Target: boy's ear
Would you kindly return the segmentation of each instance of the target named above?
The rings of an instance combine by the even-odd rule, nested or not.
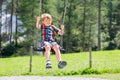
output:
[[[44,22],[42,21],[41,21],[42,23]]]

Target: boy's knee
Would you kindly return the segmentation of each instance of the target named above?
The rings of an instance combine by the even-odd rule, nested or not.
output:
[[[50,50],[51,48],[49,45],[45,45],[45,49]]]
[[[53,48],[58,49],[59,49],[59,46],[58,45],[54,45]]]

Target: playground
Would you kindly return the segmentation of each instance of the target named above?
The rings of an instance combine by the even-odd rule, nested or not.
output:
[[[34,0],[28,0],[30,1],[24,0],[0,0],[0,80],[119,80],[120,70],[120,12],[119,14],[120,7],[120,0]]]
[[[81,77],[87,77],[84,75],[88,75],[88,77],[96,77],[106,79],[112,78],[111,79],[119,78],[118,74],[116,77],[115,76],[116,73],[117,75],[120,71],[120,59],[119,61],[120,53],[119,55],[120,51],[118,50],[114,50],[112,51],[103,51],[93,52],[92,57],[92,68],[89,68],[90,64],[89,59],[89,52],[78,53],[70,54],[62,54],[63,58],[63,60],[66,60],[68,64],[64,69],[60,70],[57,68],[55,55],[51,55],[51,58],[52,64],[54,67],[52,69],[48,70],[45,69],[45,61],[44,56],[38,56],[34,55],[33,58],[32,65],[32,69],[30,73],[30,58],[29,56],[19,57],[13,57],[0,59],[0,64],[1,62],[0,69],[0,76],[21,76],[19,75],[26,76],[24,75],[33,76],[70,76],[81,75]],[[110,74],[114,75],[113,77],[111,76],[110,78],[109,73]],[[108,74],[109,75],[104,76],[104,74]],[[106,57],[107,55],[107,59]],[[113,58],[114,57],[116,58]],[[71,59],[72,58],[74,59]]]

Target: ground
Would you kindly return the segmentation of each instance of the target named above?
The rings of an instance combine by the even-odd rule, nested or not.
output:
[[[109,79],[95,78],[90,78],[86,77],[88,78],[85,77],[73,76],[7,76],[5,77],[0,77],[0,80],[107,80]]]

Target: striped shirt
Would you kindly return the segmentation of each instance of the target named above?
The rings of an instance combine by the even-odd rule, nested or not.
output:
[[[49,26],[41,25],[41,36],[40,40],[43,41],[54,41],[55,40],[55,36],[54,32],[58,33],[59,29],[53,25]]]

